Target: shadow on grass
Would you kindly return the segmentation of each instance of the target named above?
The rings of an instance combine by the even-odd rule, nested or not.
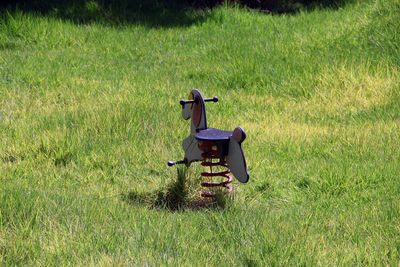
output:
[[[177,0],[167,0],[163,1],[157,0],[148,0],[144,1],[140,0],[51,0],[47,1],[35,0],[4,0],[0,2],[0,9],[7,10],[11,12],[18,10],[18,11],[34,13],[39,15],[58,18],[80,24],[101,23],[107,25],[116,26],[130,24],[139,24],[151,27],[178,27],[189,26],[194,23],[205,20],[206,16],[206,12],[194,12],[193,8],[183,1]]]
[[[238,5],[244,8],[260,11],[264,13],[273,13],[277,14],[290,13],[295,13],[302,9],[325,8],[338,8],[348,3],[354,2],[357,0],[270,0],[268,1],[258,0],[153,0],[50,0],[46,1],[38,0],[2,0],[0,3],[0,9],[12,12],[16,10],[33,13],[45,16],[58,18],[80,24],[101,23],[107,25],[116,26],[130,24],[139,24],[150,27],[184,27],[206,20],[210,13],[202,11],[224,4]]]
[[[136,191],[131,191],[122,195],[122,200],[132,205],[139,205],[147,207],[150,209],[164,209],[172,211],[197,210],[206,208],[211,209],[222,210],[226,208],[231,200],[231,196],[229,196],[223,191],[216,191],[212,198],[205,198],[201,197],[199,192],[192,185],[188,185],[187,179],[186,168],[177,168],[177,179],[173,181],[164,188],[151,192],[146,192],[140,193]]]

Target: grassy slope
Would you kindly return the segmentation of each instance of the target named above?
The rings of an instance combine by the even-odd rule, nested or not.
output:
[[[3,264],[101,263],[176,264],[301,264],[398,264],[400,249],[400,183],[400,134],[399,127],[400,63],[399,0],[362,3],[337,10],[304,12],[291,16],[264,15],[231,8],[222,8],[202,14],[204,19],[190,25],[160,28],[136,24],[113,26],[99,23],[77,24],[60,19],[19,13],[3,14],[0,30],[0,236],[0,258]],[[180,143],[188,133],[188,122],[181,120],[178,100],[186,97],[192,88],[199,88],[206,97],[218,95],[221,102],[207,105],[209,126],[230,130],[239,125],[247,131],[248,139],[243,143],[252,180],[246,185],[235,185],[235,198],[230,207],[223,210],[202,209],[172,212],[167,209],[151,209],[135,200],[125,201],[127,195],[153,195],[176,178],[176,171],[166,167],[165,161],[182,158]],[[192,166],[187,179],[198,180],[199,167]]]

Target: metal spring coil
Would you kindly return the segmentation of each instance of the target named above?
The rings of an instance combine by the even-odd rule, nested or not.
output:
[[[212,150],[212,143],[211,145],[207,145],[209,149],[208,148],[209,153],[202,153],[203,161],[201,164],[203,166],[209,166],[210,168],[210,172],[203,172],[200,174],[204,177],[214,177],[219,176],[228,179],[222,182],[204,182],[200,185],[203,187],[223,187],[227,188],[229,193],[233,192],[232,191],[232,187],[228,185],[232,182],[232,177],[228,174],[230,174],[230,170],[226,162],[220,162],[222,161],[217,162],[207,161],[207,159],[219,159],[218,154],[216,150]],[[218,172],[212,172],[212,167],[215,167],[218,166],[226,167],[227,169],[226,171]],[[214,195],[210,192],[204,192],[200,195],[203,197],[211,197]]]

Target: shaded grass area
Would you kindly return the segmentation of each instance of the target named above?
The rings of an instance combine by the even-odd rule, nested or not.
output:
[[[233,198],[233,195],[227,193],[227,189],[216,189],[212,191],[212,196],[208,198],[204,198],[200,196],[201,192],[205,191],[205,189],[200,189],[199,186],[201,182],[201,179],[193,177],[187,177],[187,172],[186,167],[182,168],[178,168],[176,180],[173,180],[166,185],[161,185],[161,188],[152,192],[131,191],[127,193],[122,193],[122,199],[128,203],[134,205],[141,205],[148,208],[163,209],[169,210],[173,212],[176,211],[195,210],[208,209],[225,209],[231,202]]]
[[[88,24],[94,22],[107,25],[118,26],[129,24],[140,24],[152,27],[179,27],[186,26],[206,20],[209,13],[209,9],[221,6],[234,6],[267,12],[280,13],[292,13],[297,12],[303,9],[322,8],[338,8],[355,1],[351,0],[336,0],[332,1],[320,0],[287,0],[259,1],[247,0],[243,1],[199,0],[149,0],[145,1],[133,0],[74,0],[70,1],[60,0],[41,1],[37,0],[30,1],[22,0],[13,1],[5,0],[0,3],[3,8],[15,11],[20,10],[24,12],[32,12],[43,15],[70,21],[80,24]]]
[[[337,10],[318,10],[283,16],[266,15],[237,8],[221,7],[208,12],[204,20],[182,27],[151,27],[135,22],[117,27],[97,22],[86,24],[20,11],[2,13],[0,32],[0,250],[1,263],[7,265],[97,264],[214,265],[224,262],[231,265],[396,265],[399,261],[399,151],[400,137],[399,2],[394,0],[356,3]],[[179,100],[186,97],[192,88],[199,88],[206,97],[217,95],[221,101],[207,105],[209,126],[229,130],[242,125],[248,136],[243,144],[251,177],[248,185],[234,184],[235,197],[223,208],[192,208],[198,205],[200,166],[191,166],[185,180],[166,165],[167,160],[182,158],[181,142],[189,132],[188,122],[181,120]]]
[[[79,24],[99,23],[111,26],[118,26],[130,24],[140,24],[149,27],[178,27],[189,26],[194,23],[203,21],[207,14],[204,12],[195,12],[192,7],[182,2],[173,0],[164,1],[152,0],[145,1],[131,0],[102,1],[94,0],[80,0],[66,1],[62,0],[40,1],[27,1],[21,0],[19,1],[3,1],[0,5],[9,10],[19,10],[24,12],[33,13],[47,17],[57,18]]]

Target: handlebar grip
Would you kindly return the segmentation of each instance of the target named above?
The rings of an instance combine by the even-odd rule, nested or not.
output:
[[[195,103],[198,101],[196,100],[182,100],[184,99],[180,100],[180,104],[183,106],[186,104]]]
[[[187,161],[184,159],[185,160],[175,161],[169,161],[168,160],[167,165],[170,167],[177,164],[186,164]]]
[[[214,102],[218,102],[218,98],[219,97],[215,96],[212,98],[204,99],[205,102],[209,102],[210,101]]]

